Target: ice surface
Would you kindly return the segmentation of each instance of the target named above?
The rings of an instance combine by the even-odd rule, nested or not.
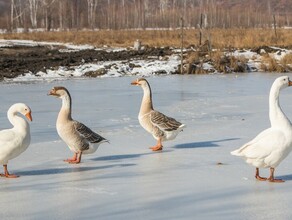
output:
[[[292,177],[291,156],[288,156],[276,170],[276,176],[285,179],[285,183],[279,184],[255,181],[254,176],[254,168],[248,165],[240,158],[230,155],[230,151],[235,149],[251,139],[262,130],[269,126],[268,115],[268,95],[271,84],[278,74],[253,74],[227,75],[154,76],[148,78],[153,90],[154,108],[188,125],[174,141],[165,142],[163,152],[152,153],[148,148],[156,141],[140,127],[137,117],[142,96],[142,89],[129,84],[135,77],[106,78],[18,83],[8,83],[2,82],[0,87],[1,97],[0,113],[1,128],[6,128],[10,126],[6,116],[7,109],[15,102],[26,102],[32,109],[33,121],[31,125],[32,143],[28,150],[8,164],[9,171],[21,176],[17,179],[0,178],[0,219],[152,219],[251,219],[255,220],[266,219],[290,219],[292,215],[290,207],[292,199]],[[110,144],[102,144],[95,154],[84,156],[81,165],[70,165],[61,161],[73,155],[57,135],[55,128],[55,122],[62,101],[46,95],[48,90],[55,85],[62,85],[70,90],[73,101],[73,118],[80,121],[110,140]],[[292,89],[286,88],[281,95],[281,104],[288,117],[292,120]],[[268,170],[263,170],[261,175],[268,176]]]

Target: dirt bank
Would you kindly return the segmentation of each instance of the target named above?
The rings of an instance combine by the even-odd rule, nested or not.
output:
[[[131,50],[127,50],[115,52],[108,52],[104,50],[85,50],[70,52],[59,52],[62,48],[46,46],[39,46],[35,47],[27,46],[16,46],[12,47],[0,47],[0,80],[4,80],[4,77],[9,78],[13,78],[26,73],[30,72],[34,74],[40,71],[48,69],[58,69],[58,67],[63,66],[69,67],[72,66],[77,66],[81,64],[100,61],[122,60],[137,59],[147,59],[147,57],[170,55],[173,52],[168,48],[148,48],[144,50],[139,51]]]

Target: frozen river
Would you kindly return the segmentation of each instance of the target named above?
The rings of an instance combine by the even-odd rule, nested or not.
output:
[[[79,79],[46,82],[0,83],[1,100],[0,111],[1,129],[10,127],[6,114],[7,110],[13,103],[23,102],[31,106],[33,119],[31,126],[32,143],[26,152],[9,163],[10,172],[22,176],[17,179],[0,178],[0,219],[133,219],[168,219],[288,219],[292,218],[290,207],[292,200],[292,156],[288,156],[276,170],[275,175],[287,181],[281,184],[255,181],[254,176],[254,168],[249,166],[240,158],[232,156],[229,152],[239,147],[269,126],[268,113],[268,97],[270,86],[279,74],[251,73],[237,75],[233,74],[229,75],[156,76],[147,78],[152,88],[153,94],[154,108],[186,124],[187,128],[173,141],[165,142],[163,152],[152,153],[148,148],[156,141],[140,127],[137,117],[142,97],[142,88],[129,85],[135,77]],[[70,91],[73,101],[73,118],[83,123],[109,140],[111,144],[103,144],[94,155],[84,155],[82,163],[77,165],[71,165],[61,161],[73,155],[58,136],[55,127],[56,118],[61,105],[61,100],[46,95],[53,86],[63,85]],[[292,120],[292,88],[286,88],[281,94],[281,104],[287,116]],[[261,175],[268,176],[268,170],[264,170]]]

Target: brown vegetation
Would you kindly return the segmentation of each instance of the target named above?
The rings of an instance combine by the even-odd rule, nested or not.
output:
[[[263,56],[261,65],[261,69],[265,72],[286,72],[286,70],[284,66],[282,64],[278,63],[276,59],[272,57],[268,54],[264,56]]]
[[[55,32],[44,32],[22,33],[15,34],[13,33],[9,33],[0,35],[3,39],[22,39],[40,41],[49,41],[68,42],[78,44],[91,44],[97,46],[109,45],[112,46],[133,46],[134,41],[138,39],[145,45],[163,47],[167,46],[180,47],[181,42],[180,35],[180,30],[104,30],[99,31],[77,31]],[[281,47],[292,48],[292,29],[278,29],[278,38],[275,38],[274,32],[270,29],[239,29],[236,28],[232,29],[212,29],[205,31],[205,38],[208,37],[211,42],[212,48],[220,49],[227,48],[249,48],[258,47],[266,45],[280,46]],[[195,29],[188,29],[184,31],[185,35],[184,40],[184,47],[197,47],[199,43],[199,30]]]
[[[280,62],[285,68],[286,69],[290,71],[292,71],[292,54],[286,54],[280,61]]]

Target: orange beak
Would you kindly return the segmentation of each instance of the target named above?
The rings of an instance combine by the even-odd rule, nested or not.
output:
[[[29,121],[33,121],[32,120],[31,112],[29,112],[25,115],[26,117]]]
[[[54,95],[55,93],[54,89],[53,89],[49,91],[47,95]]]
[[[289,80],[288,86],[292,86],[292,81]]]
[[[138,79],[136,80],[131,82],[131,85],[139,85]]]

